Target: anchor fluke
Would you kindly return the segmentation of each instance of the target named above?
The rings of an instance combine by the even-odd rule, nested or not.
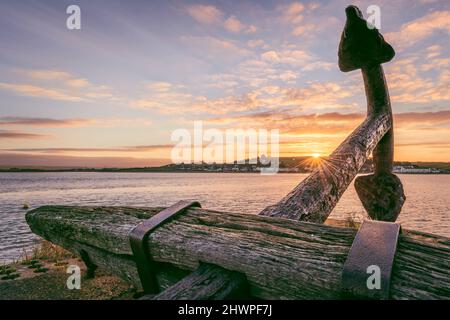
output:
[[[347,20],[341,37],[338,54],[338,63],[341,71],[346,72],[381,64],[390,61],[395,56],[395,52],[391,45],[385,41],[383,37],[375,27],[369,28],[367,23],[363,16],[361,11],[355,6],[349,6],[345,9]]]

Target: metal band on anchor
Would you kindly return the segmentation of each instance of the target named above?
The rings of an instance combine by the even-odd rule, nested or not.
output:
[[[184,212],[191,207],[201,207],[200,203],[196,201],[186,201],[182,200],[171,206],[163,210],[149,219],[144,221],[135,227],[130,233],[129,237],[131,248],[143,289],[145,293],[159,293],[159,287],[156,279],[152,260],[148,249],[147,240],[150,233],[163,224],[171,220],[176,216]]]
[[[364,220],[355,237],[343,269],[341,284],[344,297],[362,299],[389,299],[389,293],[392,268],[397,247],[398,238],[401,228],[399,224],[387,222],[368,220]]]

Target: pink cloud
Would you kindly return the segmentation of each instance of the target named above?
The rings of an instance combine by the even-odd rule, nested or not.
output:
[[[22,132],[7,130],[0,130],[0,140],[9,139],[38,139],[47,138],[50,136],[46,135],[33,133],[26,132]]]
[[[78,126],[87,124],[92,123],[92,120],[84,119],[60,119],[44,118],[22,117],[0,117],[0,126],[25,126],[48,127],[67,127]]]
[[[450,35],[450,11],[438,11],[429,13],[422,17],[409,22],[402,25],[399,31],[387,33],[385,37],[390,42],[398,49],[403,49],[412,45],[428,37],[438,30],[443,31]]]
[[[187,8],[187,11],[190,16],[200,23],[207,24],[216,23],[220,21],[222,14],[222,12],[216,7],[212,5],[205,5],[195,4],[197,5],[192,5]]]

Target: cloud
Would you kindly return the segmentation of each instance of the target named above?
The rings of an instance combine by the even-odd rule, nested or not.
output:
[[[332,82],[318,82],[314,83],[311,83],[308,87],[292,88],[286,90],[287,99],[293,103],[308,109],[318,110],[323,109],[342,108],[344,109],[353,108],[352,106],[344,103],[342,99],[353,96],[353,92],[347,89],[342,88],[339,84]]]
[[[287,70],[283,71],[279,74],[278,79],[283,81],[284,82],[289,83],[293,80],[299,77],[298,73],[294,71],[290,70]]]
[[[189,114],[199,114],[203,113],[212,114],[222,114],[227,112],[240,111],[255,108],[256,106],[256,94],[252,92],[238,96],[227,96],[222,98],[212,99],[199,95],[194,95],[177,90],[173,90],[171,91],[150,93],[140,99],[135,100],[131,102],[131,107],[147,109],[151,109],[163,114],[186,114],[188,109]]]
[[[42,80],[64,80],[72,78],[71,74],[67,72],[58,70],[19,70],[18,72],[23,74],[30,78]]]
[[[56,89],[50,89],[28,84],[18,84],[4,83],[0,83],[0,89],[12,91],[20,95],[27,96],[50,99],[54,100],[67,101],[83,101],[85,100],[82,96],[72,95]]]
[[[238,20],[234,15],[233,15],[226,19],[224,25],[227,30],[234,33],[240,33],[245,27],[245,25]]]
[[[321,69],[324,70],[330,70],[336,65],[332,63],[320,60],[319,58],[309,52],[305,51],[294,46],[288,46],[290,47],[283,48],[279,50],[270,50],[265,52],[261,54],[261,60],[267,62],[274,64],[278,63],[288,65],[294,67],[301,68],[302,71],[309,71]]]
[[[420,2],[420,3],[424,4],[428,4],[435,3],[440,0],[419,0]]]
[[[93,122],[92,120],[84,119],[60,119],[44,118],[22,117],[0,117],[0,126],[24,126],[47,127],[68,127],[79,126],[89,124]]]
[[[31,80],[34,83],[0,83],[0,89],[11,91],[19,95],[35,97],[61,101],[80,102],[102,99],[113,101],[119,99],[112,94],[109,87],[102,85],[94,85],[84,78],[76,77],[69,73],[64,71],[54,70],[26,70],[20,69],[16,72]]]
[[[247,27],[245,31],[245,33],[250,34],[256,33],[258,30],[258,29],[255,25],[251,25]]]
[[[171,83],[165,82],[155,82],[148,84],[147,87],[152,90],[158,92],[167,92],[171,89],[172,85]]]
[[[294,2],[286,5],[279,6],[277,10],[281,13],[281,22],[289,25],[293,28],[291,34],[296,37],[306,35],[310,35],[319,29],[325,27],[320,25],[313,23],[308,22],[310,17],[312,16],[311,12],[320,6],[316,3],[310,3],[306,4],[299,2]],[[321,25],[324,25],[323,21]]]
[[[278,10],[281,11],[282,16],[282,20],[286,23],[297,24],[301,23],[303,20],[303,15],[300,14],[305,10],[305,5],[299,2],[293,2],[293,3],[279,7]]]
[[[160,83],[154,83],[147,86],[152,91],[145,93],[142,97],[130,101],[130,105],[132,108],[147,109],[151,109],[163,114],[174,114],[179,112],[182,113],[189,106],[193,104],[196,97],[192,94],[181,91],[184,88],[172,84],[159,82]]]
[[[260,58],[256,59],[252,59],[246,60],[237,65],[229,71],[235,78],[239,82],[241,87],[246,87],[255,88],[262,87],[269,84],[271,81],[275,81],[279,78],[281,70],[280,70],[275,66],[268,61],[265,61]]]
[[[250,88],[250,89],[273,85],[280,85],[280,81],[287,85],[292,86],[296,84],[295,80],[301,77],[301,71],[308,72],[315,70],[323,70],[328,71],[336,68],[334,63],[323,61],[318,57],[302,49],[295,45],[288,44],[282,46],[276,50],[264,50],[259,53],[255,52],[248,56],[250,57],[231,68],[227,69],[225,73],[207,77],[204,81],[207,87],[220,88],[228,89],[226,93],[232,94],[234,89]],[[261,39],[246,43],[251,47],[267,48],[268,46]]]
[[[239,95],[232,95],[214,99],[208,99],[206,98],[193,105],[190,109],[210,114],[226,114],[236,112],[244,112],[259,109],[272,109],[282,107],[290,107],[295,105],[298,103],[290,98],[287,91],[276,86],[272,86],[268,87],[264,87]]]
[[[316,152],[323,154],[328,154],[342,142],[364,119],[367,115],[360,113],[347,113],[335,112],[300,114],[293,109],[282,112],[275,110],[249,113],[233,116],[227,116],[212,118],[203,121],[206,128],[213,128],[218,126],[225,128],[279,129],[280,135],[280,151],[283,156],[309,154]],[[450,142],[442,143],[446,137],[450,138],[450,111],[439,111],[435,112],[407,112],[393,115],[396,135],[395,143],[397,159],[431,159],[443,161],[448,161]],[[437,150],[440,154],[431,154],[428,150]],[[437,134],[442,141],[436,141]]]
[[[208,76],[206,81],[209,82],[205,85],[209,88],[230,89],[236,88],[240,83],[240,78],[233,74],[222,73],[224,74],[215,74]]]
[[[258,28],[254,25],[247,25],[240,21],[235,15],[231,15],[227,18],[223,19],[224,14],[216,6],[212,5],[206,5],[196,4],[187,7],[187,11],[190,16],[194,18],[198,22],[204,24],[214,24],[221,25],[228,31],[232,33],[239,33],[244,32],[248,34],[252,34],[257,32]]]
[[[323,70],[331,70],[337,66],[333,63],[324,61],[315,61],[309,63],[301,69],[304,71]]]
[[[77,88],[83,88],[91,86],[91,84],[87,79],[81,78],[77,78],[79,79],[70,79],[66,81],[67,86]]]
[[[411,147],[430,148],[450,148],[450,142],[448,141],[424,141],[422,142],[402,143],[395,144],[396,147]]]
[[[268,128],[279,128],[282,134],[298,134],[315,135],[319,134],[336,135],[348,134],[365,119],[366,115],[361,113],[348,113],[334,112],[299,114],[293,110],[281,112],[277,110],[269,110],[271,111],[259,112],[234,116],[229,116],[210,118],[204,121],[210,124],[233,126],[248,126]],[[450,133],[450,111],[437,111],[435,112],[410,112],[394,114],[394,120],[395,130],[400,130],[404,131],[413,130],[423,130],[428,131],[444,129]]]
[[[256,59],[245,60],[228,71],[228,75],[232,76],[234,81],[238,82],[240,87],[259,88],[269,85],[279,85],[278,81],[282,81],[290,85],[294,84],[293,80],[300,77],[300,73],[298,72],[299,66],[291,65],[296,61],[290,61],[290,56],[282,56],[280,52],[272,50],[263,53]],[[295,66],[296,71],[292,70]],[[302,63],[299,60],[298,63]]]
[[[450,66],[450,58],[440,58],[438,55],[433,58],[425,58],[430,51],[424,50],[411,55],[396,61],[387,68],[387,79],[391,95],[392,103],[426,103],[444,101],[450,101],[450,90],[448,90],[450,79],[449,72],[447,66]],[[438,76],[434,78],[430,75],[425,75],[420,71],[427,70],[431,70],[436,69]]]
[[[0,140],[9,139],[39,139],[46,138],[50,137],[48,135],[38,134],[34,133],[22,132],[7,130],[0,130]]]
[[[251,55],[251,51],[247,49],[239,47],[239,42],[227,39],[222,39],[210,36],[183,36],[181,39],[182,41],[191,47],[191,49],[197,52],[203,56],[207,55],[211,60],[217,63],[218,58],[226,60],[240,58]]]
[[[270,46],[264,42],[264,41],[260,39],[255,39],[257,40],[249,40],[247,43],[247,45],[251,48],[259,48],[268,49]]]
[[[423,40],[433,34],[434,32],[439,30],[445,32],[450,36],[450,11],[437,11],[429,13],[422,17],[406,23],[402,25],[399,31],[395,32],[387,33],[385,37],[388,41],[392,43],[394,47],[401,50]]]
[[[445,73],[450,67],[450,57],[446,58],[428,58],[428,60],[420,66],[420,70],[426,72],[432,70],[440,71],[442,77],[442,81],[447,82],[448,82],[449,78],[448,76],[444,77]]]
[[[292,49],[286,49],[281,51],[280,54],[280,61],[281,63],[288,64],[292,66],[300,66],[304,67],[305,66],[314,59],[312,55],[304,50],[294,48]]]
[[[292,30],[292,35],[295,36],[301,36],[303,35],[312,33],[312,32],[317,30],[317,25],[313,24],[307,24],[303,25],[297,26]]]
[[[394,125],[400,130],[425,130],[429,131],[436,130],[446,129],[450,131],[450,111],[444,110],[446,111],[426,112],[410,112],[395,114],[394,117]]]
[[[198,22],[203,24],[207,24],[216,23],[220,21],[222,14],[222,13],[218,8],[213,5],[204,5],[197,4],[189,6],[188,5],[187,10],[188,14]]]
[[[280,61],[280,58],[277,52],[272,50],[273,51],[268,51],[262,54],[261,55],[261,59],[264,61],[273,62],[271,63],[276,63]]]
[[[410,112],[395,114],[396,121],[409,122],[421,122],[419,123],[428,122],[439,123],[446,122],[450,123],[450,110],[442,110],[444,111],[428,112]]]
[[[261,112],[231,117],[221,117],[205,120],[205,122],[212,124],[217,124],[231,126],[241,126],[248,127],[248,126],[267,129],[272,128],[279,128],[282,135],[299,135],[310,136],[319,134],[324,135],[340,135],[350,133],[358,124],[362,122],[365,116],[358,113],[352,113],[344,114],[335,112],[319,114],[298,114],[294,112],[282,112],[270,110],[272,111]]]
[[[347,103],[342,100],[353,95],[351,91],[343,88],[338,84],[331,82],[316,82],[300,87],[292,87],[284,88],[274,85],[261,85],[256,88],[241,94],[232,94],[217,98],[210,98],[200,95],[194,95],[177,90],[162,92],[153,92],[131,102],[131,107],[148,109],[152,109],[162,114],[185,114],[188,109],[190,115],[197,114],[226,114],[236,112],[250,111],[257,109],[272,109],[284,107],[294,107],[300,109],[318,110],[331,109],[354,109],[355,105]],[[266,74],[265,79],[275,79],[289,81],[297,76],[294,72],[287,71],[283,73],[274,72],[273,74]],[[228,79],[229,87],[233,87],[237,84],[233,82],[236,80],[232,75],[215,75],[216,81],[221,82],[221,79]],[[246,71],[255,75],[250,69]]]
[[[22,69],[17,72],[24,75],[29,78],[37,80],[54,81],[62,81],[67,86],[75,88],[83,88],[93,86],[87,79],[83,78],[77,78],[71,74],[65,71],[57,70],[27,70]]]
[[[232,15],[231,16],[227,18],[224,22],[224,26],[226,30],[233,33],[237,33],[244,32],[248,34],[256,33],[258,29],[256,26],[252,25],[248,26],[241,22],[236,16]]]
[[[426,58],[430,59],[433,58],[437,57],[437,56],[441,55],[442,50],[442,46],[440,45],[432,45],[427,48],[426,49],[427,53]]]
[[[144,152],[162,150],[169,150],[175,146],[172,144],[160,144],[156,145],[145,145],[131,146],[127,146],[112,148],[23,148],[5,149],[1,149],[1,151],[16,152],[41,153],[49,154],[70,153],[74,152],[81,153],[89,153],[96,152],[94,153],[103,152]]]
[[[43,118],[33,117],[14,117],[10,116],[8,117],[0,117],[0,126],[5,127],[21,127],[25,126],[32,127],[50,127],[61,128],[74,127],[89,126],[99,128],[122,127],[150,126],[153,122],[149,119],[143,118],[107,118],[85,119],[78,118],[66,119]]]

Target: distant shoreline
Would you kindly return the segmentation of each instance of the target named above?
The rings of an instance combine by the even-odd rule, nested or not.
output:
[[[223,163],[181,163],[179,164],[171,163],[159,166],[145,166],[115,167],[111,166],[99,167],[77,166],[63,166],[20,164],[15,165],[6,163],[0,165],[0,172],[95,172],[131,172],[144,173],[142,172],[177,173],[181,172],[190,173],[260,173],[261,169],[269,167],[267,164],[260,162],[260,158],[253,162],[247,158],[245,162]],[[393,167],[394,173],[411,174],[450,174],[450,162],[424,162],[394,161]],[[313,172],[320,162],[309,157],[279,157],[279,169],[278,173],[309,173]],[[372,173],[374,166],[372,159],[369,158],[360,169],[360,173],[367,174]],[[321,157],[321,160],[327,161],[327,157]]]

